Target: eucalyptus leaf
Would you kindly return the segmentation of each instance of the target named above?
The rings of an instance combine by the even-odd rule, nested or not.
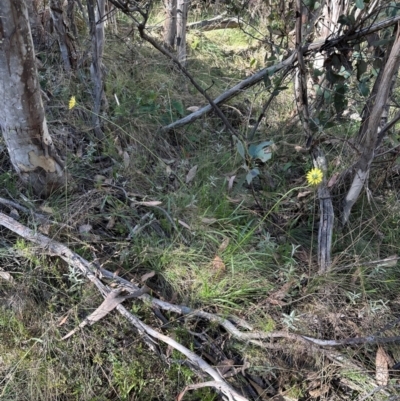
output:
[[[246,180],[248,184],[250,184],[254,178],[260,174],[260,173],[259,169],[255,168],[251,170],[250,170],[248,174],[246,176]]]
[[[363,81],[362,81],[358,84],[358,88],[359,90],[361,95],[365,97],[367,97],[368,96],[370,91],[367,82]]]
[[[355,2],[357,8],[361,10],[364,9],[365,5],[364,7],[364,1],[362,0],[356,0],[356,4]]]
[[[271,141],[264,141],[257,145],[253,144],[250,145],[248,151],[250,156],[254,159],[258,159],[264,163],[272,158],[272,154],[270,146],[274,143]]]
[[[359,60],[357,64],[357,79],[360,80],[362,75],[367,71],[368,64],[367,63],[365,60]]]
[[[238,153],[239,153],[241,157],[245,160],[246,160],[245,153],[245,149],[242,142],[239,139],[236,144]]]

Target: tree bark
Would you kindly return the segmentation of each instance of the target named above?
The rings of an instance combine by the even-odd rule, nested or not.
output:
[[[164,44],[168,49],[173,50],[175,47],[175,42],[177,26],[177,0],[164,0],[165,16],[165,20],[163,28],[164,30]]]
[[[103,20],[105,12],[105,0],[98,0],[98,3],[94,0],[87,0],[88,13],[90,28],[90,33],[92,44],[92,60],[90,68],[91,77],[93,85],[94,102],[93,117],[93,125],[95,136],[100,140],[104,138],[104,134],[101,128],[100,114],[101,110],[102,101],[104,94],[102,66],[102,61],[104,46],[104,22]]]
[[[342,222],[344,225],[348,222],[351,210],[358,198],[368,178],[371,164],[375,154],[375,150],[378,138],[378,134],[381,121],[382,113],[387,103],[394,74],[397,74],[400,64],[400,29],[396,29],[395,39],[386,64],[383,71],[379,87],[373,101],[373,105],[368,117],[364,119],[361,129],[364,133],[362,139],[362,153],[359,160],[355,166],[355,175],[351,187],[346,196],[343,207]]]
[[[178,60],[184,68],[186,66],[187,57],[186,36],[186,32],[187,18],[189,2],[191,0],[177,0],[177,29],[176,42],[177,46]]]
[[[51,0],[50,5],[51,15],[53,22],[54,28],[57,34],[60,51],[62,57],[65,70],[69,71],[76,68],[77,60],[77,56],[75,48],[73,36],[69,34],[69,28],[64,17],[63,5],[61,0]]]
[[[0,5],[0,83],[0,123],[5,142],[10,156],[11,162],[24,184],[33,188],[35,193],[45,196],[65,185],[65,176],[63,165],[56,152],[47,128],[37,75],[32,37],[29,25],[28,12],[24,0],[1,0]]]

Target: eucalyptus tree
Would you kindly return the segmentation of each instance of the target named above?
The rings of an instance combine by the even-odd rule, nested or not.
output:
[[[52,191],[64,185],[66,176],[62,162],[59,157],[50,136],[45,116],[37,74],[32,37],[29,22],[28,11],[24,0],[1,0],[0,5],[0,122],[2,132],[12,164],[22,181],[39,195],[47,195]]]

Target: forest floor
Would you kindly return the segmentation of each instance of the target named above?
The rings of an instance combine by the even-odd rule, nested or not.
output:
[[[319,202],[316,190],[306,183],[306,173],[313,167],[298,123],[290,74],[281,85],[281,90],[252,139],[248,137],[269,94],[264,81],[232,100],[222,109],[236,130],[251,143],[274,142],[267,147],[272,157],[265,162],[251,161],[260,174],[249,183],[239,144],[213,112],[176,131],[161,133],[160,128],[190,113],[189,108],[200,107],[207,103],[171,62],[136,35],[108,34],[104,61],[108,109],[101,115],[105,137],[100,143],[91,133],[91,93],[88,60],[83,57],[79,71],[68,75],[62,70],[57,50],[37,55],[43,64],[39,71],[42,88],[49,98],[46,102],[47,121],[56,144],[67,163],[72,184],[45,200],[38,199],[21,186],[11,168],[5,151],[1,154],[0,195],[48,217],[48,222],[37,221],[34,214],[19,213],[19,222],[63,244],[90,262],[134,283],[145,283],[151,295],[161,300],[226,317],[237,316],[254,331],[272,335],[266,340],[254,342],[237,338],[215,322],[193,315],[185,318],[173,312],[160,311],[140,300],[125,300],[124,306],[148,325],[183,344],[225,375],[227,381],[249,400],[394,400],[400,384],[400,348],[396,341],[378,345],[372,338],[360,344],[317,345],[293,339],[289,333],[324,340],[338,340],[370,336],[393,337],[398,335],[400,306],[399,287],[400,200],[398,163],[382,158],[375,163],[369,185],[369,193],[358,200],[347,228],[334,227],[331,270],[320,275],[316,259],[319,218]],[[83,328],[65,341],[61,338],[80,324],[103,300],[95,287],[79,271],[54,256],[46,256],[27,241],[2,228],[0,280],[0,400],[86,400],[174,400],[187,385],[207,381],[178,351],[160,342],[157,356],[125,318],[114,310],[97,323]],[[213,98],[265,65],[266,49],[239,28],[205,33],[189,33],[188,70]],[[347,143],[357,133],[359,121],[342,118],[325,130],[322,145],[329,162],[329,179],[346,168],[354,155]],[[205,388],[185,393],[183,400],[220,400],[214,389]],[[360,113],[363,103],[356,95],[351,111]],[[69,111],[67,102],[75,95],[77,105]],[[333,197],[340,200],[340,190]]]

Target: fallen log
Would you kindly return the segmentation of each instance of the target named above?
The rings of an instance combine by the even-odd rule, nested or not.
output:
[[[221,15],[207,20],[198,21],[191,23],[187,24],[187,30],[194,30],[209,31],[223,29],[231,29],[240,27],[243,25],[243,21],[237,17],[228,17]]]

